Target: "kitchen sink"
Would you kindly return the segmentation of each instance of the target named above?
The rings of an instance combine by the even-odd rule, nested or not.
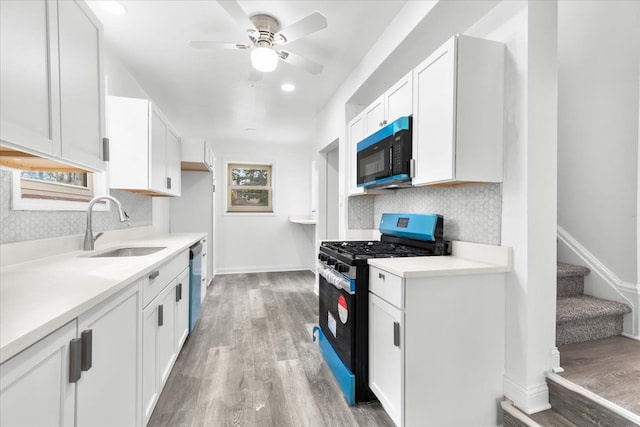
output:
[[[124,257],[143,256],[155,253],[166,248],[167,247],[124,247],[110,250],[92,255],[88,257]]]

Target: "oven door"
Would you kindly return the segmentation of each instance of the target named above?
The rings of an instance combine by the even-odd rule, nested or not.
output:
[[[338,289],[327,281],[324,277],[319,276],[319,322],[323,332],[338,355],[351,372],[354,372],[355,365],[354,360],[355,350],[355,326],[356,300],[355,295],[351,294],[343,289]]]

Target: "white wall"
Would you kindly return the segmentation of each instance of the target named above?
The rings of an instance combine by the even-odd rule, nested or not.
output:
[[[311,150],[308,144],[265,144],[237,143],[231,144],[209,138],[208,141],[212,141],[217,163],[216,216],[216,273],[255,272],[313,269],[315,259],[314,241],[315,233],[314,226],[291,223],[288,218],[292,215],[309,214],[311,210]],[[225,162],[237,162],[274,163],[274,190],[275,214],[228,214],[224,213],[226,192],[223,176],[226,174]]]
[[[558,68],[559,89],[558,168],[558,224],[586,248],[603,264],[624,282],[638,283],[638,139],[639,93],[638,70],[640,50],[640,2],[626,1],[564,1],[559,3]]]

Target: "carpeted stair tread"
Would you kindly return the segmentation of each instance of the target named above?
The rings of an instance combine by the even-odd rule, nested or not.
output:
[[[557,324],[584,319],[591,319],[601,317],[621,315],[631,312],[631,308],[626,304],[618,302],[606,300],[586,295],[561,297],[557,299],[556,320]]]
[[[570,264],[557,262],[557,278],[570,277],[576,277],[580,276],[584,277],[586,275],[590,273],[590,271],[587,267]]]

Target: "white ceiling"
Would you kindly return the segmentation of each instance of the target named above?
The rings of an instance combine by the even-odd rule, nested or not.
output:
[[[317,76],[281,61],[274,72],[265,74],[261,82],[248,81],[250,70],[249,52],[233,50],[197,50],[187,46],[190,40],[212,40],[244,43],[249,39],[216,0],[181,1],[168,0],[122,1],[129,12],[123,16],[110,15],[89,2],[103,24],[106,43],[160,107],[182,136],[210,138],[227,141],[258,141],[288,143],[311,143],[315,130],[315,115],[360,61],[388,23],[404,5],[405,0],[253,1],[238,1],[247,15],[266,13],[276,17],[284,28],[315,11],[324,13],[329,27],[286,45],[290,50],[322,64],[325,69]],[[284,81],[296,84],[295,93],[285,93],[279,88]]]

